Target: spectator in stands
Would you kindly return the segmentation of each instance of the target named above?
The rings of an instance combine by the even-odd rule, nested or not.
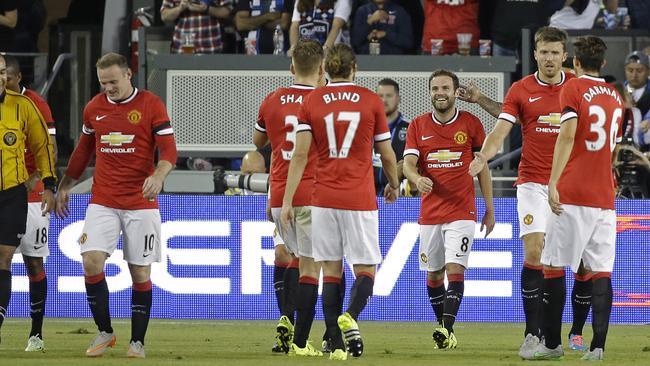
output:
[[[44,27],[47,14],[42,0],[22,0],[18,2],[18,14],[17,23],[15,29],[15,37],[14,52],[38,52],[37,43],[39,34]]]
[[[240,170],[241,174],[267,173],[264,156],[257,150],[253,150],[246,153],[242,159]],[[230,188],[223,193],[226,195],[261,195],[265,193],[248,191],[248,190],[236,188]]]
[[[548,24],[548,18],[550,15],[547,11],[547,4],[541,0],[520,1],[516,0],[497,0],[494,6],[494,12],[491,25],[491,29],[493,44],[492,52],[494,56],[515,56],[519,57],[519,49],[521,42],[521,30],[524,28],[530,28],[532,35],[540,27]]]
[[[471,33],[472,37],[471,48],[478,48],[479,28],[478,18],[479,6],[479,0],[467,0],[463,1],[451,0],[426,0],[424,9],[425,19],[423,30],[422,43],[423,53],[428,54],[431,50],[431,39],[443,39],[443,45],[442,54],[449,54],[456,53],[458,50],[457,33]]]
[[[163,21],[175,24],[171,50],[172,53],[182,53],[181,47],[184,41],[184,34],[192,34],[194,42],[194,53],[210,54],[215,53],[221,53],[223,49],[223,45],[219,20],[229,18],[233,9],[232,5],[228,2],[213,0],[164,0],[161,9],[161,17]]]
[[[282,18],[288,19],[292,14],[293,8],[287,9],[288,13],[285,17],[285,4],[288,0],[267,0],[263,1],[243,0],[236,0],[235,15],[235,24],[238,31],[244,33],[247,39],[246,44],[254,47],[247,49],[247,53],[252,53],[253,48],[257,54],[272,54],[274,50],[273,36],[276,25],[280,24],[285,34],[284,38],[285,42],[284,50],[288,49],[289,42],[288,29],[289,22],[282,24]]]
[[[640,110],[642,115],[646,115],[650,109],[650,83],[648,79],[650,68],[649,57],[644,53],[640,51],[634,51],[627,55],[625,59],[625,74],[626,80],[624,84],[627,90],[632,97],[635,106]]]
[[[17,7],[18,1],[16,0],[4,0],[0,2],[0,51],[6,52],[9,51],[13,51],[15,38],[15,28],[17,23],[18,15]]]
[[[635,29],[641,29],[650,30],[650,1],[643,1],[629,0],[625,2],[628,10],[630,18],[630,28]]]
[[[383,101],[386,118],[391,135],[391,145],[397,159],[397,166],[398,178],[400,182],[404,179],[403,170],[403,154],[406,142],[406,136],[409,125],[411,121],[402,114],[399,110],[400,99],[399,88],[399,84],[393,79],[386,78],[379,81],[376,92]],[[376,157],[373,161],[375,177],[375,184],[378,195],[382,195],[385,187],[388,183],[387,179],[384,175],[380,159]]]
[[[412,33],[411,47],[405,51],[406,54],[417,54],[421,52],[421,40],[424,21],[424,13],[421,1],[405,0],[390,0],[390,2],[404,9],[409,16],[411,21],[411,35]],[[356,17],[356,12],[363,6],[372,2],[372,0],[351,0],[352,6],[351,17],[350,15],[352,31],[354,31],[354,20]]]
[[[618,7],[619,0],[567,0],[564,7],[553,14],[550,20],[550,26],[566,30],[577,29],[593,29],[595,21],[600,11],[600,7],[604,4],[607,11],[612,14],[615,14]]]
[[[403,8],[395,4],[390,0],[372,0],[371,2],[359,8],[355,15],[353,26],[351,31],[352,41],[356,53],[361,54],[368,54],[370,41],[375,41],[379,43],[380,51],[381,54],[405,54],[412,45],[412,29],[410,16]]]
[[[320,42],[324,48],[329,48],[335,44],[343,41],[342,36],[342,31],[349,19],[351,11],[351,0],[296,0],[290,28],[290,41],[291,47],[287,55],[291,56],[293,46],[294,47],[299,39],[314,39]]]

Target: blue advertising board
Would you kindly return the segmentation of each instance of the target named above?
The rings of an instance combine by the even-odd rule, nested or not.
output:
[[[162,262],[152,266],[153,297],[152,317],[176,319],[275,319],[279,316],[272,286],[272,276],[274,257],[272,237],[273,224],[265,221],[266,196],[214,196],[164,195],[160,198],[162,221]],[[426,293],[425,274],[418,269],[418,226],[419,198],[401,198],[396,204],[388,205],[381,203],[379,212],[380,244],[384,260],[377,272],[373,297],[362,315],[362,319],[398,321],[426,321],[434,318]],[[477,233],[466,274],[465,294],[458,321],[523,321],[519,279],[523,257],[514,198],[495,199],[497,226],[488,239]],[[613,276],[614,302],[612,321],[618,323],[650,323],[650,201],[617,201],[618,220],[617,251]],[[89,195],[76,195],[71,198],[71,216],[63,220],[53,217],[49,234],[50,257],[45,261],[48,281],[47,317],[91,317],[86,300],[78,239],[81,234]],[[110,292],[111,312],[114,317],[130,317],[131,282],[127,266],[123,260],[120,243],[116,252],[109,258],[106,271]],[[15,256],[12,266],[14,280],[9,315],[15,317],[29,317],[28,281],[21,257]],[[349,292],[353,277],[348,267],[346,277]],[[565,320],[571,319],[570,303],[566,302]],[[479,212],[483,212],[483,201],[477,200]],[[567,281],[569,294],[572,281],[570,272]],[[320,301],[317,316],[321,318]]]

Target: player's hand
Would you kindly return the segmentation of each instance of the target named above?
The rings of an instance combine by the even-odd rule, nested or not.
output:
[[[468,174],[474,177],[479,174],[483,169],[487,161],[484,154],[480,152],[475,152],[474,154],[474,158],[470,164]]]
[[[417,189],[422,193],[430,193],[433,187],[433,183],[430,178],[423,177],[419,177],[416,183],[416,185]]]
[[[69,199],[69,194],[68,190],[63,189],[59,189],[59,190],[56,196],[55,202],[56,206],[55,210],[57,215],[61,218],[66,218],[69,214],[69,205],[68,207]]]
[[[154,200],[161,191],[163,186],[164,179],[154,174],[145,179],[142,188],[143,197],[151,201]]]
[[[281,224],[284,230],[288,232],[289,228],[293,225],[294,220],[293,207],[290,205],[283,205],[282,208],[280,218],[281,216]]]
[[[557,215],[560,215],[563,211],[560,201],[559,193],[555,185],[549,185],[548,190],[548,201],[552,212]]]
[[[271,206],[270,201],[267,201],[266,210],[267,221],[274,222],[274,220],[272,214]]]
[[[481,224],[480,230],[482,233],[485,227],[486,230],[485,234],[485,238],[493,231],[495,224],[495,220],[494,211],[492,210],[486,210],[486,211],[482,219]]]
[[[27,189],[28,194],[29,193],[33,191],[40,178],[39,174],[33,174],[27,179],[28,180],[24,183]]]
[[[392,203],[396,202],[399,196],[399,187],[397,188],[392,188],[388,183],[385,187],[383,194],[384,200],[387,203]]]
[[[469,81],[468,85],[461,85],[458,89],[457,93],[457,97],[461,100],[470,103],[477,103],[481,95],[480,89],[478,87],[473,81]]]
[[[44,216],[48,213],[50,213],[54,211],[56,206],[55,207],[56,203],[54,194],[51,190],[47,189],[46,188],[43,192],[41,199],[42,200],[41,209],[42,216]]]

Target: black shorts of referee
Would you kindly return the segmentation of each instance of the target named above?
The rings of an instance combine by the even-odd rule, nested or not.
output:
[[[26,225],[28,210],[28,203],[27,190],[24,184],[20,184],[14,187],[0,191],[0,245],[6,245],[18,247],[26,230]]]

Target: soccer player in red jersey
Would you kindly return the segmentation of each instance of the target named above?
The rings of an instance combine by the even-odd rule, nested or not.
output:
[[[57,214],[64,218],[68,213],[69,190],[74,186],[95,153],[96,165],[91,200],[87,210],[83,232],[79,240],[84,270],[88,302],[99,332],[85,353],[90,357],[100,356],[116,343],[109,312],[109,293],[104,273],[104,263],[116,248],[121,231],[124,245],[123,250],[124,258],[128,263],[133,282],[132,297],[132,333],[127,356],[135,358],[145,358],[144,339],[149,320],[152,300],[152,284],[150,280],[151,263],[160,261],[161,252],[160,243],[161,220],[156,197],[162,188],[165,178],[174,167],[176,160],[176,149],[173,132],[165,106],[159,97],[148,91],[135,88],[131,83],[132,74],[124,56],[109,52],[96,62],[98,79],[104,91],[97,95],[86,105],[83,115],[83,132],[70,160],[66,173],[60,184],[57,199]],[[159,162],[154,166],[155,150],[159,149]]]
[[[486,136],[479,119],[470,113],[458,110],[455,105],[456,95],[459,85],[458,76],[446,70],[435,70],[429,78],[429,89],[434,111],[415,118],[409,126],[404,154],[404,174],[421,193],[419,262],[421,270],[427,271],[427,292],[436,317],[441,326],[434,331],[433,338],[437,349],[456,348],[457,342],[453,327],[464,292],[464,274],[474,238],[476,214],[474,184],[472,177],[467,174],[467,166],[472,160],[472,153],[480,149]],[[492,185],[489,168],[484,166],[478,177],[481,190],[485,198],[486,210],[482,220],[481,230],[486,226],[486,236],[492,231],[495,223],[492,195]],[[448,278],[448,287],[445,292],[444,281],[445,271]]]
[[[562,30],[551,27],[542,27],[535,34],[535,57],[539,71],[513,84],[507,94],[503,105],[484,96],[475,88],[470,88],[469,96],[461,93],[461,99],[476,103],[498,119],[497,124],[487,138],[482,149],[470,166],[470,174],[476,175],[488,160],[494,157],[515,123],[521,123],[523,139],[522,153],[517,182],[517,205],[520,233],[524,246],[524,261],[521,274],[521,293],[526,321],[525,338],[519,352],[520,357],[530,358],[540,339],[542,297],[541,290],[543,276],[540,258],[548,218],[551,213],[547,204],[548,190],[547,186],[553,157],[553,148],[559,132],[560,110],[559,94],[563,87],[574,75],[562,72],[562,64],[567,57],[566,48],[567,34]],[[575,276],[572,296],[573,314],[573,324],[569,337],[572,349],[583,349],[582,330],[589,312],[591,293],[591,280],[582,267]]]
[[[387,202],[393,202],[397,199],[399,188],[395,156],[390,143],[390,136],[381,99],[371,90],[355,85],[353,81],[357,69],[355,56],[349,45],[337,44],[328,50],[325,61],[325,70],[330,77],[331,83],[310,93],[300,108],[298,116],[299,123],[295,149],[291,160],[281,214],[282,223],[286,228],[294,222],[293,201],[306,165],[312,141],[316,149],[316,172],[312,200],[312,233],[313,257],[316,262],[321,262],[324,275],[322,300],[327,331],[332,341],[333,352],[329,354],[331,359],[345,360],[347,356],[341,333],[345,336],[348,351],[357,358],[363,353],[363,343],[356,320],[372,294],[376,266],[382,260],[378,240],[378,216],[376,194],[373,181],[372,156],[373,145],[380,155],[385,173],[389,181],[383,194]],[[340,315],[339,285],[342,269],[343,256],[352,264],[356,279],[353,285],[347,311]]]
[[[48,239],[48,232],[50,220],[50,214],[41,214],[41,198],[44,188],[39,175],[33,155],[28,147],[25,153],[25,161],[27,170],[30,175],[27,185],[29,191],[28,200],[28,213],[26,227],[27,229],[16,252],[22,254],[29,280],[30,315],[32,320],[32,325],[25,351],[45,351],[42,329],[47,293],[47,282],[45,270],[43,266],[43,258],[49,256]],[[20,85],[22,76],[18,60],[14,56],[4,55],[7,68],[7,81],[6,88],[30,98],[43,117],[47,125],[56,156],[56,143],[55,139],[56,131],[52,113],[46,101],[37,93]]]
[[[277,337],[284,351],[295,355],[312,356],[322,356],[321,352],[317,350],[307,341],[315,313],[315,307],[318,295],[318,281],[321,267],[314,262],[312,251],[311,205],[315,171],[315,148],[310,149],[309,161],[293,199],[293,207],[295,224],[285,230],[280,223],[280,215],[290,161],[294,151],[298,125],[298,113],[301,103],[318,86],[324,84],[324,72],[322,64],[324,56],[321,44],[313,40],[300,40],[292,53],[291,71],[294,75],[294,84],[289,87],[282,87],[267,96],[261,105],[253,137],[254,143],[260,148],[270,141],[272,149],[272,167],[270,177],[270,204],[273,222],[299,266],[299,277],[297,293],[288,289],[292,284],[285,280],[285,302],[295,303],[297,313],[295,328],[293,324],[293,307],[283,306],[282,315],[277,327]]]
[[[601,38],[589,36],[577,40],[574,44],[575,55],[572,62],[579,78],[568,81],[560,96],[562,112],[560,133],[555,145],[552,168],[548,188],[548,201],[553,214],[549,219],[548,230],[541,260],[544,265],[544,327],[545,343],[539,344],[533,359],[556,359],[563,356],[561,341],[561,323],[566,294],[564,266],[570,266],[573,272],[577,272],[581,260],[592,273],[593,288],[592,301],[593,318],[592,325],[594,334],[589,349],[581,359],[586,360],[602,360],[608,328],[612,302],[611,274],[614,264],[616,232],[615,190],[611,167],[616,144],[622,137],[621,123],[624,107],[623,99],[616,89],[599,77],[604,61],[606,46]],[[584,184],[585,177],[589,177],[589,184]]]

